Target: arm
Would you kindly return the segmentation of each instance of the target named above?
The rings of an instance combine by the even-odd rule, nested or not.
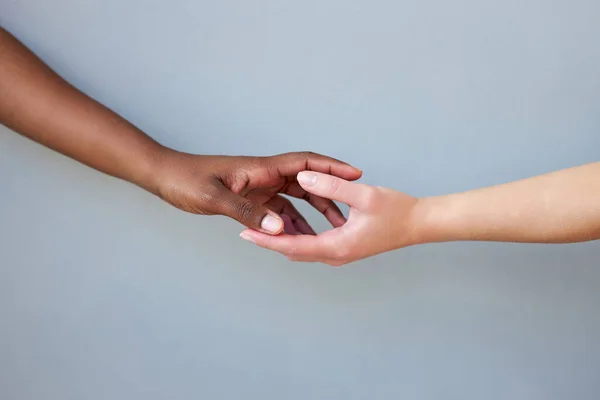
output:
[[[281,252],[292,259],[306,261],[322,261],[334,265],[340,265],[383,252],[408,246],[425,243],[470,240],[507,242],[560,243],[577,242],[600,239],[600,163],[592,163],[510,183],[456,194],[418,199],[397,191],[347,182],[335,177],[312,173],[302,172],[298,178],[303,187],[312,193],[349,204],[351,208],[348,222],[341,227],[315,237],[288,235],[269,237],[250,230],[242,231],[242,237],[265,247]]]
[[[68,84],[14,37],[0,27],[0,122],[31,139],[97,170],[140,186],[182,210],[199,214],[218,214],[230,216],[249,227],[273,234],[281,231],[284,223],[279,214],[285,213],[293,219],[292,224],[302,232],[314,233],[290,202],[279,193],[306,199],[327,217],[335,227],[346,222],[338,208],[329,200],[308,194],[296,183],[295,174],[305,169],[331,173],[344,179],[355,180],[362,174],[359,170],[335,159],[312,153],[290,153],[269,157],[237,157],[192,155],[171,150],[159,144],[129,122]]]
[[[465,240],[476,240],[508,242],[557,243],[577,242],[600,239],[600,163],[592,163],[510,183],[457,194],[423,199],[417,217],[422,227],[421,241],[430,242]]]
[[[0,123],[5,125],[35,141],[91,167],[108,174],[134,183],[154,192],[156,191],[152,177],[152,168],[159,159],[163,150],[161,146],[138,129],[111,111],[74,88],[52,71],[14,37],[0,27]]]

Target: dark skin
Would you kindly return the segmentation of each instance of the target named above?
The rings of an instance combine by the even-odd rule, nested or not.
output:
[[[286,231],[314,235],[313,229],[284,195],[306,200],[329,220],[334,227],[342,226],[346,220],[337,206],[330,200],[306,192],[297,182],[296,175],[305,170],[327,173],[351,181],[359,179],[362,171],[341,161],[325,156],[308,152],[287,153],[269,157],[194,155],[176,151],[160,144],[117,114],[73,87],[54,72],[11,34],[0,27],[0,122],[28,138],[106,174],[134,183],[180,209],[195,214],[228,216],[250,228],[271,234],[280,234],[283,230],[285,221]]]
[[[321,171],[338,176],[357,177],[356,173],[345,164],[324,156],[308,152],[296,152],[267,157],[223,156],[201,156],[179,153],[170,155],[157,177],[159,182],[157,192],[160,197],[176,207],[188,212],[207,215],[222,214],[231,216],[248,226],[258,227],[266,212],[263,207],[279,215],[286,216],[300,234],[316,234],[306,220],[283,194],[305,200],[325,216],[335,228],[341,226],[347,221],[337,206],[332,201],[306,192],[298,183],[296,179],[298,172],[306,170]]]

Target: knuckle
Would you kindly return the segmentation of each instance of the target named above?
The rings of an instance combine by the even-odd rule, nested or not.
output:
[[[291,248],[285,250],[284,255],[291,261],[296,261],[297,259],[297,250],[295,247],[291,247]]]
[[[256,171],[272,167],[272,161],[269,157],[247,156],[243,158],[245,158],[245,165],[243,169],[246,174],[251,174]],[[240,177],[239,179],[244,179],[244,177]]]
[[[253,216],[255,207],[254,206],[250,201],[245,201],[238,204],[236,212],[240,219],[245,220],[249,219]]]
[[[329,189],[330,193],[333,195],[334,195],[339,191],[341,184],[340,180],[336,178],[330,178]]]
[[[300,152],[294,153],[296,157],[300,160],[302,160],[307,163],[310,161],[315,159],[318,155],[315,153],[311,151],[302,151]]]
[[[376,187],[369,187],[363,192],[363,196],[362,203],[363,203],[365,208],[372,209],[376,207],[377,205],[380,192],[380,188]]]

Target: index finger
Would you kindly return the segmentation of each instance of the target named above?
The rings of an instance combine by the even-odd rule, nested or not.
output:
[[[269,157],[270,164],[272,162],[272,167],[276,169],[280,176],[295,176],[298,172],[309,170],[328,174],[352,181],[359,179],[363,175],[361,170],[349,164],[334,158],[311,152],[295,152],[293,153],[287,153]]]

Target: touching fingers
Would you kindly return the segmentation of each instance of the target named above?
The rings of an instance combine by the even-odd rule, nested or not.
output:
[[[332,200],[320,197],[310,193],[303,189],[299,184],[295,182],[289,185],[285,192],[288,195],[297,198],[305,200],[326,217],[333,227],[341,227],[346,221],[346,219],[337,205]]]
[[[363,173],[359,169],[337,159],[322,155],[310,152],[295,152],[277,155],[269,158],[269,162],[280,176],[294,176],[299,172],[307,170],[325,173],[340,177],[347,180],[355,180],[360,178]]]
[[[293,222],[290,216],[282,213],[281,217],[284,222],[284,231],[282,231],[286,234],[292,235],[296,235],[301,234],[296,227]]]
[[[247,227],[267,233],[272,235],[276,235],[282,232],[284,227],[284,222],[278,214],[261,205],[228,190],[224,188],[211,198],[212,209],[217,213],[231,217]]]
[[[291,223],[297,232],[304,234],[313,235],[317,234],[306,220],[294,206],[291,201],[279,195],[277,195],[268,201],[265,205],[270,209],[283,217],[288,216],[290,225]],[[287,223],[284,229],[286,233],[289,233]],[[284,218],[284,223],[288,222]]]

